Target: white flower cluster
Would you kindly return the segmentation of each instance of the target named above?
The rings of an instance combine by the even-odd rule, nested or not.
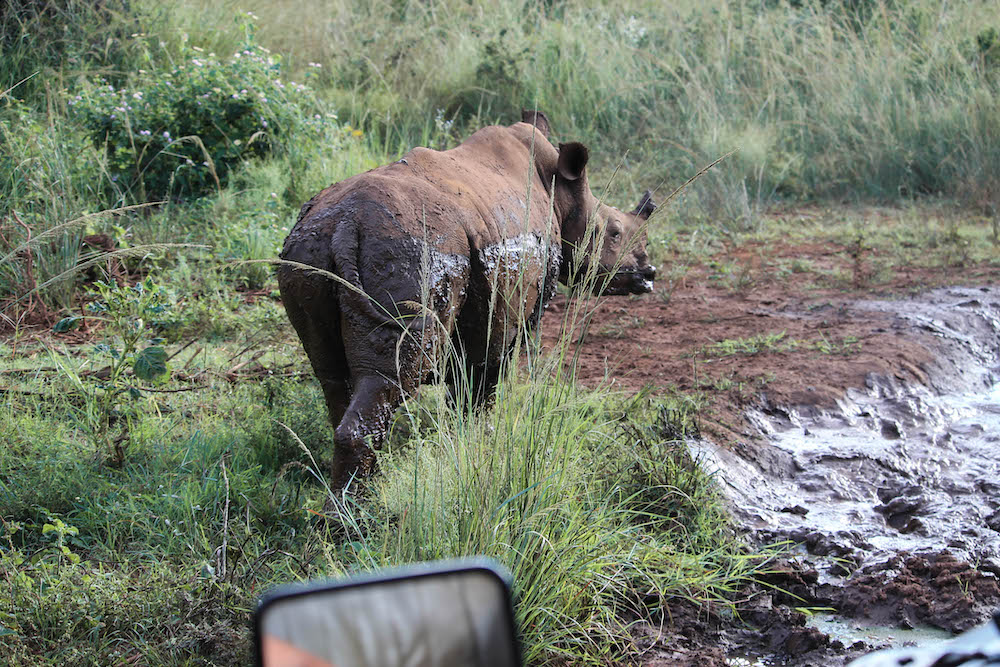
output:
[[[623,34],[627,42],[634,47],[638,47],[646,36],[647,30],[642,20],[631,14],[623,27]]]

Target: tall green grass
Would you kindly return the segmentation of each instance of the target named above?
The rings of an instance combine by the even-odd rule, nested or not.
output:
[[[105,0],[98,2],[83,0],[6,0],[0,7],[0,92],[13,88],[35,106],[63,106],[65,88],[81,75],[102,76],[117,83],[125,79],[138,68],[148,64],[143,29],[148,26],[150,18],[159,13],[153,4],[148,13],[139,4],[123,0]]]
[[[494,410],[471,417],[459,411],[429,409],[417,435],[380,458],[381,476],[374,481],[370,503],[348,505],[346,548],[328,556],[334,573],[430,559],[486,554],[504,562],[515,575],[515,598],[530,664],[539,664],[560,656],[575,664],[619,658],[629,652],[628,623],[658,615],[660,601],[676,597],[722,600],[749,578],[764,560],[741,554],[736,538],[725,535],[726,520],[711,485],[682,445],[665,443],[663,432],[648,442],[624,426],[648,419],[644,400],[615,399],[613,409],[607,410],[607,394],[578,393],[567,383],[522,380],[521,384],[502,383]],[[655,511],[671,499],[677,502],[674,513]],[[685,532],[677,521],[683,517],[692,529]]]
[[[75,225],[58,232],[61,225],[84,214],[102,210],[102,199],[97,193],[102,174],[100,157],[80,137],[60,126],[55,118],[40,116],[16,105],[0,116],[0,259],[0,310],[8,305],[9,297],[23,297],[28,290],[41,285],[75,266],[82,254],[81,239],[88,231],[84,225]],[[59,281],[36,296],[50,307],[70,307],[75,292],[73,282]],[[41,243],[41,239],[53,232],[57,234]]]
[[[444,1],[429,3],[317,3],[309,6],[274,1],[259,9],[262,40],[289,54],[300,67],[313,60],[322,64],[329,97],[354,118],[389,138],[386,146],[413,145],[438,111],[458,121],[459,134],[495,119],[512,120],[520,106],[546,108],[559,135],[589,142],[611,164],[628,151],[628,166],[647,187],[679,183],[697,167],[737,147],[737,157],[695,187],[694,211],[743,229],[759,223],[759,212],[778,198],[834,197],[898,199],[934,192],[976,200],[994,197],[999,173],[997,102],[1000,82],[996,15],[990,1],[942,4],[935,2],[798,3],[715,0],[664,5],[637,1],[594,7],[574,3],[504,2],[481,5]],[[185,11],[197,16],[202,4],[188,0]]]

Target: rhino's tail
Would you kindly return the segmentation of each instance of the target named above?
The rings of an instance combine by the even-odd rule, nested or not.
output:
[[[347,307],[364,313],[369,317],[379,323],[387,323],[394,322],[392,315],[367,293],[361,280],[358,265],[360,241],[360,227],[357,219],[349,218],[338,224],[332,236],[330,249],[334,272],[337,276],[336,290],[341,309]]]

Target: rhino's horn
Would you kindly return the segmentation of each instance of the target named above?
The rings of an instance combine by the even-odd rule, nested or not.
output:
[[[651,214],[655,211],[656,205],[652,199],[652,194],[648,189],[643,195],[635,210],[632,211],[632,215],[638,216],[644,219],[648,219]]]

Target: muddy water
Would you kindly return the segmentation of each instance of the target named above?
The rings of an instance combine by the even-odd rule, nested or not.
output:
[[[869,376],[864,387],[850,390],[833,411],[811,407],[769,406],[752,417],[766,437],[765,444],[738,452],[702,442],[697,449],[705,462],[716,474],[739,519],[759,543],[794,541],[798,555],[819,573],[819,585],[842,585],[850,572],[876,571],[897,554],[929,555],[944,552],[971,564],[988,577],[1000,574],[1000,288],[950,288],[931,292],[911,300],[854,303],[854,310],[891,313],[900,336],[922,334],[937,356],[926,385],[905,384],[893,378]],[[897,633],[875,645],[902,643]],[[836,625],[836,617],[823,622]]]

